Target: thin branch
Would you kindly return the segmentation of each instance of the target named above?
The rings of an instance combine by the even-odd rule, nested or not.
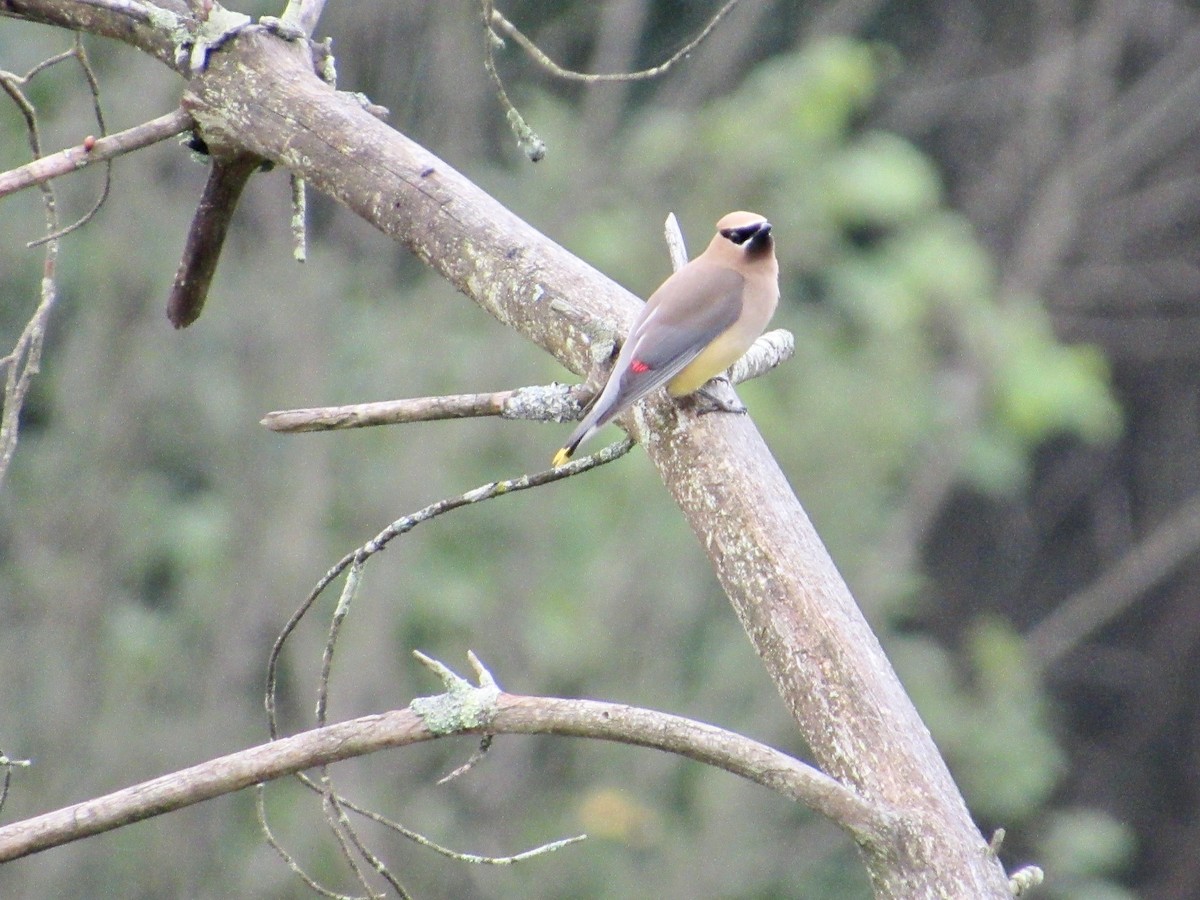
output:
[[[581,408],[590,398],[590,393],[581,386],[554,383],[489,393],[450,395],[401,399],[329,407],[301,408],[268,412],[260,422],[266,428],[279,433],[302,433],[464,418],[497,416],[509,419],[562,422],[578,418]],[[759,377],[792,357],[795,350],[794,336],[786,330],[778,329],[762,335],[729,372],[730,381],[735,384]]]
[[[602,73],[596,74],[582,73],[564,68],[551,59],[529,38],[488,2],[484,3],[488,23],[498,28],[515,41],[526,53],[551,74],[563,79],[587,82],[626,82],[652,79],[666,73],[677,63],[693,51],[707,38],[726,15],[738,4],[739,0],[728,0],[695,37],[664,62],[647,69],[626,73]]]
[[[293,243],[293,258],[298,262],[304,263],[307,259],[307,191],[305,181],[293,174],[289,179],[292,204],[291,227]]]
[[[679,271],[688,262],[688,255],[685,241],[680,224],[674,212],[670,212],[666,218],[664,225],[664,238],[667,244],[668,252],[672,267],[672,271]]]
[[[545,143],[528,124],[510,99],[496,68],[494,54],[499,39],[489,25],[485,30],[485,42],[484,63],[485,69],[496,90],[498,99],[505,111],[507,120],[522,150],[534,164],[544,158],[546,150]],[[489,23],[495,14],[491,0],[482,0],[484,22]]]
[[[105,161],[159,142],[188,130],[193,124],[190,115],[181,108],[123,131],[104,137],[86,139],[78,145],[38,159],[19,167],[0,174],[0,198],[23,189],[78,170],[96,162]]]
[[[435,784],[440,785],[446,784],[463,776],[485,759],[493,740],[493,735],[485,734],[477,748],[465,762],[438,780]]]
[[[276,705],[276,692],[278,668],[283,648],[292,633],[325,589],[351,565],[362,562],[382,550],[394,539],[412,530],[416,526],[460,507],[533,488],[612,462],[629,452],[633,445],[632,439],[626,438],[591,454],[560,467],[480,486],[461,495],[440,500],[414,513],[399,518],[365,544],[346,555],[325,573],[285,625],[276,639],[268,659],[265,700],[270,735],[273,739],[279,735]]]
[[[362,807],[340,796],[339,802],[348,809],[397,833],[417,844],[449,859],[478,865],[501,866],[511,865],[586,840],[587,835],[578,835],[549,842],[513,855],[503,856],[488,856],[459,851],[443,846],[416,832],[376,812]]]
[[[13,768],[28,768],[32,761],[20,759],[14,761],[0,750],[0,769],[4,774],[0,779],[0,810],[2,810],[8,797],[11,784]]]
[[[273,432],[308,432],[462,418],[495,416],[546,421],[567,421],[574,417],[578,401],[566,396],[566,386],[554,384],[488,393],[451,395],[402,399],[340,406],[275,411],[268,413],[260,422]],[[559,404],[550,403],[557,397]]]
[[[100,100],[100,89],[98,81],[84,47],[81,34],[76,34],[72,54],[77,61],[86,81],[93,104],[93,111],[97,127],[102,137],[107,135],[107,128]],[[108,198],[111,188],[111,161],[105,163],[103,182],[100,193],[90,209],[74,222],[53,232],[30,242],[27,246],[31,248],[62,237],[86,225],[102,207]]]
[[[807,805],[851,832],[859,842],[883,846],[891,840],[896,824],[893,816],[823,773],[765,745],[714,726],[657,711],[597,701],[518,696],[501,693],[484,724],[449,730],[431,728],[412,707],[368,716],[298,734],[224,756],[141,784],[0,828],[0,862],[9,861],[321,765],[454,734],[545,734],[593,738],[664,750],[729,771]]]
[[[73,47],[71,50],[66,50],[42,60],[36,64],[22,76],[17,79],[22,86],[27,83],[34,77],[41,72],[62,62],[69,60],[75,56],[75,51]]]
[[[699,34],[664,62],[648,69],[627,73],[588,74],[566,69],[556,63],[499,11],[495,9],[493,0],[481,0],[486,31],[484,61],[485,69],[496,90],[498,99],[505,111],[507,119],[520,147],[531,161],[536,163],[545,157],[546,145],[524,118],[510,99],[496,68],[494,56],[497,46],[503,46],[503,41],[496,32],[497,28],[513,39],[532,59],[554,76],[564,79],[593,83],[604,82],[628,82],[651,79],[663,75],[704,41],[722,20],[737,4],[740,0],[728,0],[713,16]]]
[[[336,802],[328,774],[328,766],[321,766],[321,795],[328,825],[338,845],[342,858],[358,882],[373,900],[382,900],[383,895],[373,890],[358,860],[358,855],[368,860],[373,865],[377,862],[379,869],[398,892],[401,897],[408,897],[407,892],[380,861],[366,848]]]
[[[51,184],[43,183],[37,186],[42,195],[46,229],[51,238],[45,245],[40,297],[38,305],[10,353],[0,359],[0,368],[6,368],[3,405],[0,411],[0,482],[4,478],[12,461],[19,438],[21,413],[34,376],[40,371],[40,360],[50,313],[57,299],[57,265],[60,243],[54,236],[59,226],[56,195]],[[14,102],[25,121],[28,142],[33,158],[41,156],[41,137],[35,108],[22,89],[32,76],[55,63],[74,56],[74,50],[45,61],[22,78],[0,70],[0,87]]]
[[[300,863],[282,844],[271,829],[267,820],[265,802],[265,783],[255,784],[256,810],[258,819],[268,845],[278,854],[288,868],[312,890],[319,895],[334,900],[364,900],[361,898],[337,893],[327,888],[306,872]]]
[[[355,812],[403,835],[417,844],[453,860],[479,865],[498,866],[508,866],[561,849],[572,844],[579,843],[587,839],[586,833],[549,842],[516,854],[505,856],[488,856],[452,850],[436,843],[379,814],[357,807],[344,800],[344,805]]]
[[[1200,550],[1200,495],[1187,501],[1090,585],[1068,598],[1028,633],[1027,642],[1031,659],[1043,668],[1051,667],[1088,637],[1123,613],[1155,585],[1171,575],[1179,565]]]

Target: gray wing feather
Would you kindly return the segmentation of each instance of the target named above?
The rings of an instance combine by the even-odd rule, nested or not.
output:
[[[614,368],[614,375],[595,399],[565,446],[570,453],[584,440],[643,397],[666,383],[690,363],[715,339],[734,324],[741,314],[744,280],[738,273],[721,267],[699,264],[697,260],[677,272],[649,299],[622,348]],[[630,364],[634,359],[648,367],[636,372]],[[677,297],[695,298],[686,304],[671,301]],[[648,345],[644,343],[648,334],[654,339]]]

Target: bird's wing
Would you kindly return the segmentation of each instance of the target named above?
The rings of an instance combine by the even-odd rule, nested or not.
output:
[[[703,264],[698,260],[670,277],[649,300],[644,314],[631,332],[627,342],[631,359],[622,392],[643,395],[665,383],[690,363],[710,344],[737,321],[742,311],[744,278],[729,268]],[[633,391],[632,382],[639,382]]]
[[[741,314],[744,279],[732,270],[695,260],[674,274],[651,296],[623,345],[610,380],[589,405],[582,420],[555,458],[555,466],[565,462],[581,442],[650,392],[663,385],[690,363],[712,342],[735,323]]]

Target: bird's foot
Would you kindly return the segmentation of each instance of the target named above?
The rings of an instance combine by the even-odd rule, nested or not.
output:
[[[738,402],[726,400],[718,397],[705,387],[701,387],[695,393],[697,403],[695,412],[698,416],[720,411],[738,414],[744,414],[748,412],[747,407]],[[726,379],[720,378],[713,381],[729,383]]]

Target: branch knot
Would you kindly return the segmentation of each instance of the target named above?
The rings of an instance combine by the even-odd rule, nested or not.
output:
[[[486,726],[496,714],[501,690],[493,677],[473,652],[468,651],[468,658],[479,682],[477,687],[442,663],[418,651],[414,651],[414,657],[439,677],[446,689],[445,693],[433,696],[414,698],[409,706],[433,734],[440,735],[477,730]]]

